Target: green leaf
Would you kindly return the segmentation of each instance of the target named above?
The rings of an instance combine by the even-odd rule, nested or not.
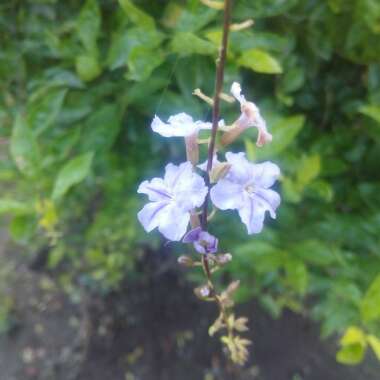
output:
[[[76,27],[79,38],[86,49],[90,53],[97,51],[96,42],[100,32],[101,22],[101,16],[100,9],[98,4],[98,0],[87,0],[83,7],[82,7],[78,18],[76,22]]]
[[[361,362],[364,356],[365,350],[367,345],[367,341],[365,333],[360,329],[354,326],[350,326],[346,331],[340,341],[340,344],[342,347],[337,353],[336,357],[337,361],[343,364],[355,365]]]
[[[56,245],[49,253],[48,262],[48,266],[50,269],[54,269],[55,268],[61,263],[65,256],[65,252],[66,253],[63,245]]]
[[[183,32],[196,32],[200,30],[209,23],[217,17],[218,11],[210,8],[206,8],[202,5],[199,5],[196,9],[191,11],[185,8],[180,14],[180,16],[176,25],[176,30]]]
[[[348,327],[340,341],[341,346],[347,346],[358,343],[359,344],[365,347],[366,345],[366,337],[363,331],[359,328],[354,326],[349,326],[351,327]]]
[[[260,296],[259,300],[261,304],[275,320],[281,316],[282,307],[282,304],[279,302],[269,294],[265,294],[261,296]]]
[[[32,214],[32,208],[30,214],[23,214],[15,215],[12,219],[10,224],[9,231],[11,236],[15,241],[22,242],[27,242],[28,239],[31,238],[36,227],[36,222],[34,217]]]
[[[289,250],[291,255],[295,255],[297,257],[311,264],[321,266],[325,266],[333,264],[338,259],[339,251],[333,246],[331,246],[321,241],[312,238],[302,241],[300,241],[293,245],[291,247]]]
[[[153,49],[159,46],[164,39],[164,35],[160,32],[154,29],[146,29],[139,27],[135,27],[119,31],[113,34],[110,48],[107,57],[107,65],[113,70],[128,64],[127,63],[131,52],[135,48],[140,48],[140,47]]]
[[[380,123],[380,106],[370,105],[364,105],[366,106],[362,106],[359,110],[362,114],[364,114],[368,116],[377,122]]]
[[[53,191],[52,195],[52,199],[56,201],[62,198],[71,187],[79,183],[84,180],[87,176],[89,174],[93,157],[93,152],[89,152],[76,157],[65,164],[58,174],[57,178],[55,182]]]
[[[134,5],[132,1],[130,0],[119,0],[119,3],[121,7],[124,11],[128,18],[135,24],[141,27],[148,28],[155,28],[155,23],[153,18],[149,15]]]
[[[96,55],[81,55],[76,58],[76,70],[78,75],[83,81],[88,82],[93,80],[101,74],[102,70]]]
[[[331,202],[333,200],[334,194],[333,188],[329,182],[322,180],[315,180],[309,185],[308,189],[312,191],[316,196],[322,199],[327,202]]]
[[[32,176],[39,170],[40,157],[39,150],[36,139],[32,131],[28,126],[25,119],[21,115],[17,115],[15,120],[12,132],[10,147],[11,155],[19,170],[27,176]]]
[[[302,67],[293,67],[288,70],[286,70],[284,74],[281,78],[281,86],[282,90],[286,93],[290,93],[294,92],[298,90],[304,85],[305,81],[305,69]]]
[[[320,160],[320,156],[317,154],[307,156],[303,156],[299,165],[297,169],[297,185],[302,189],[307,185],[314,179],[317,177],[320,172],[321,167]]]
[[[238,245],[235,249],[234,254],[238,257],[240,264],[243,264],[246,269],[251,268],[260,273],[267,273],[273,271],[275,271],[281,267],[283,262],[284,256],[283,252],[279,250],[271,245],[265,242],[260,241],[256,241],[253,243],[249,243]]]
[[[373,281],[369,287],[361,302],[360,309],[362,317],[365,322],[369,322],[380,318],[380,273]]]
[[[155,68],[161,65],[164,61],[164,55],[162,51],[158,49],[153,50],[144,46],[138,46],[133,48],[129,56],[128,63],[129,73],[128,71],[127,77],[128,79],[138,81],[143,81],[148,79]]]
[[[244,51],[240,58],[238,59],[237,63],[241,66],[246,67],[256,72],[268,74],[279,74],[283,71],[280,63],[272,55],[265,51],[260,49],[252,49],[250,50]]]
[[[293,203],[299,203],[302,199],[302,192],[297,185],[297,184],[292,178],[285,176],[283,176],[281,180],[284,199],[288,202]]]
[[[354,365],[358,364],[362,361],[364,357],[365,349],[361,344],[357,343],[351,345],[342,347],[337,353],[336,356],[336,360],[340,363],[348,365]]]
[[[182,56],[194,54],[209,55],[215,55],[217,52],[217,47],[212,43],[206,40],[200,38],[193,34],[189,32],[180,32],[175,34],[171,42],[171,50],[176,53]]]
[[[236,10],[235,11],[236,17],[245,19],[251,15],[256,18],[269,17],[275,16],[284,13],[288,10],[295,6],[300,0],[256,0],[254,1],[241,1],[237,2]]]
[[[293,258],[289,258],[285,263],[286,279],[287,283],[296,291],[301,295],[305,294],[309,282],[309,278],[307,269],[305,265],[302,261]]]
[[[290,51],[295,43],[295,40],[293,36],[288,36],[267,32],[257,31],[243,30],[236,33],[231,33],[229,45],[234,52],[241,53],[253,49],[257,49],[272,53],[282,54],[286,51]],[[206,32],[206,37],[219,46],[222,35],[220,28]]]
[[[378,360],[380,360],[380,339],[373,335],[368,335],[367,337],[367,341],[370,346],[374,352]]]
[[[113,144],[116,138],[121,126],[119,111],[116,105],[106,104],[91,114],[91,116],[86,120],[82,135],[82,143],[81,148],[83,152],[92,151],[99,153],[105,152],[109,150]]]
[[[261,148],[257,150],[257,158],[260,160],[272,157],[279,154],[287,148],[289,144],[291,144],[301,130],[303,126],[306,118],[302,115],[296,115],[294,116],[282,118],[277,121],[271,127],[269,124],[269,131],[273,134],[273,139],[271,143],[267,144]]]
[[[57,118],[62,107],[68,89],[46,86],[41,88],[34,93],[31,96],[27,106],[27,120],[33,131],[37,136],[53,125]]]
[[[4,214],[19,215],[23,215],[33,213],[34,209],[31,205],[24,202],[22,202],[10,199],[0,199],[0,215]]]

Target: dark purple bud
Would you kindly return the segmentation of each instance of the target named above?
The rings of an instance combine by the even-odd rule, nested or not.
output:
[[[201,227],[197,227],[191,230],[184,236],[183,241],[185,243],[193,243],[195,250],[199,253],[203,254],[216,253],[218,246],[218,239],[214,236],[205,231],[202,230]]]

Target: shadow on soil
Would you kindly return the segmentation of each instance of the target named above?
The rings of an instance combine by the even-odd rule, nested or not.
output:
[[[147,253],[145,259],[137,265],[138,281],[126,281],[122,291],[102,298],[86,293],[77,304],[71,302],[44,271],[35,271],[22,262],[13,262],[16,252],[11,255],[0,252],[0,265],[10,265],[9,269],[13,274],[9,291],[14,301],[14,324],[8,334],[0,336],[0,380],[7,380],[218,380],[230,379],[287,380],[377,380],[380,368],[376,361],[369,357],[362,365],[354,367],[341,366],[335,362],[335,341],[320,341],[318,325],[290,312],[285,312],[280,320],[273,320],[254,303],[239,306],[241,313],[248,316],[251,322],[251,337],[254,343],[249,365],[241,369],[230,367],[226,362],[217,339],[210,339],[207,335],[207,327],[216,317],[213,305],[204,304],[195,299],[190,285],[177,269],[173,259],[166,253]],[[162,261],[174,263],[162,270]]]

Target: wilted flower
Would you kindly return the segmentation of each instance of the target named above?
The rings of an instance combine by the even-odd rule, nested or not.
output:
[[[267,130],[265,121],[262,117],[257,106],[252,102],[248,102],[245,98],[241,93],[241,88],[240,83],[234,82],[231,87],[231,92],[234,97],[238,100],[241,106],[241,115],[238,119],[234,124],[234,128],[227,132],[222,136],[222,144],[226,145],[232,142],[246,129],[250,127],[256,127],[258,130],[258,137],[256,143],[257,146],[260,147],[269,142],[272,141],[272,136]]]
[[[193,172],[193,168],[190,162],[186,162],[177,166],[171,163],[166,166],[164,179],[158,178],[154,178],[150,181],[143,181],[136,192],[147,194],[151,202],[144,206],[142,210],[138,213],[138,219],[148,233],[157,227],[160,232],[168,239],[174,241],[179,241],[186,232],[189,223],[191,211],[203,204],[207,191],[204,181],[199,175]]]
[[[280,203],[280,198],[279,194],[269,188],[275,183],[280,174],[280,170],[277,165],[271,162],[266,162],[259,164],[251,164],[245,157],[245,153],[226,153],[226,158],[231,167],[226,176],[217,183],[211,190],[210,194],[213,204],[218,208],[223,210],[230,209],[234,209],[238,210],[240,218],[247,228],[249,234],[261,232],[266,210],[272,218],[276,217],[276,210]]]
[[[195,250],[200,253],[204,254],[213,253],[217,252],[218,243],[218,239],[214,236],[205,231],[202,230],[201,227],[196,227],[187,233],[184,237],[182,241],[185,243],[193,243]]]

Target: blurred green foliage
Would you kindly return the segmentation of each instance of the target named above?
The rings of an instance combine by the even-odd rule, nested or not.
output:
[[[66,0],[8,0],[0,4],[0,125],[1,147],[0,176],[1,186],[0,215],[11,215],[10,232],[14,239],[32,249],[51,243],[49,266],[59,267],[63,284],[70,287],[70,277],[80,272],[82,281],[99,289],[113,289],[128,272],[132,274],[138,243],[147,238],[136,221],[136,212],[141,204],[135,193],[139,181],[159,173],[167,161],[181,162],[184,156],[180,142],[166,141],[150,133],[149,122],[155,113],[163,117],[183,111],[203,119],[211,116],[207,107],[190,94],[198,87],[208,94],[212,94],[216,55],[221,34],[221,13],[196,1]],[[323,336],[347,330],[355,339],[344,338],[338,360],[354,364],[362,358],[367,342],[379,356],[379,343],[372,338],[380,335],[380,170],[380,3],[376,0],[290,0],[241,0],[236,2],[233,16],[235,23],[253,17],[256,25],[251,29],[231,33],[225,82],[226,93],[232,81],[240,80],[246,96],[259,104],[273,134],[273,142],[259,151],[253,143],[255,131],[249,131],[244,140],[231,149],[246,149],[250,158],[256,160],[271,159],[282,167],[281,191],[283,200],[277,220],[259,236],[247,237],[236,216],[217,215],[215,228],[229,239],[220,243],[232,251],[234,259],[230,270],[243,281],[238,298],[245,300],[255,296],[276,317],[284,307],[305,312],[321,321]],[[238,110],[236,105],[222,105],[227,122],[233,121]],[[158,242],[158,235],[153,234],[154,244]]]

